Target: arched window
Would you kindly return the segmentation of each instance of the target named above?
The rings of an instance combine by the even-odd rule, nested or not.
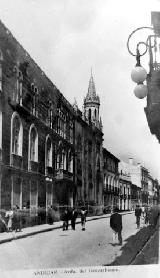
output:
[[[95,109],[94,113],[95,111],[95,121],[97,117],[97,110]]]
[[[12,117],[11,122],[11,139],[12,143],[11,148],[11,153],[15,154],[16,155],[22,156],[22,150],[23,136],[23,132],[22,123],[20,118],[18,114],[15,112]]]
[[[51,140],[49,136],[48,136],[46,140],[46,167],[52,167],[52,151],[53,149]]]
[[[62,152],[62,159],[63,169],[66,170],[66,153],[64,149]]]
[[[34,125],[33,124],[30,128],[29,137],[29,160],[31,161],[38,162],[38,136],[37,131]]]

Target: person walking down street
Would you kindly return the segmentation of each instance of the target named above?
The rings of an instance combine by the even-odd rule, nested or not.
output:
[[[12,225],[13,215],[13,211],[10,207],[9,211],[7,211],[5,216],[7,220],[7,226],[8,232],[11,232],[12,230]]]
[[[81,209],[81,219],[82,231],[85,231],[85,227],[86,221],[87,212],[83,206]]]
[[[142,210],[139,205],[136,205],[135,212],[136,219],[137,229],[141,228],[140,227],[140,219],[142,212]]]
[[[21,219],[21,213],[18,206],[15,206],[13,209],[13,220],[12,218],[13,224],[13,230],[14,228],[15,232],[19,232],[17,231],[21,232],[22,227],[20,226],[22,226]]]
[[[145,221],[145,225],[148,225],[149,221],[149,210],[147,206],[145,208],[144,215]]]
[[[66,230],[68,230],[68,228],[69,214],[68,209],[66,208],[62,216],[63,224],[63,231]]]
[[[75,208],[73,208],[71,216],[71,226],[74,231],[75,229],[75,225],[77,217],[77,210],[76,212]]]
[[[113,214],[111,214],[110,221],[110,226],[113,232],[113,242],[114,244],[117,239],[117,234],[118,236],[119,245],[122,245],[122,217],[119,213],[118,214],[119,210],[116,206],[113,211]]]

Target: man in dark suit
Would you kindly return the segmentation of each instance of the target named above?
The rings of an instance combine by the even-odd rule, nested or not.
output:
[[[66,230],[68,230],[68,228],[69,214],[68,209],[66,208],[62,216],[63,224],[63,231]]]
[[[73,230],[75,230],[75,225],[77,216],[77,212],[74,207],[71,214],[71,225]]]
[[[136,219],[137,229],[141,228],[140,227],[140,219],[142,212],[142,210],[139,205],[136,205],[135,213]]]
[[[110,218],[110,227],[112,228],[113,232],[113,241],[115,242],[117,235],[118,235],[119,246],[120,245],[122,245],[122,233],[121,235],[122,231],[122,217],[119,213],[118,214],[119,210],[116,206],[116,208],[114,208],[113,213]]]

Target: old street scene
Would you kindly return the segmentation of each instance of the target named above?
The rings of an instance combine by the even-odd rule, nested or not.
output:
[[[22,0],[23,6],[19,12],[19,1],[15,0],[13,8],[8,1],[0,0],[2,8],[0,12],[0,215],[0,271],[77,267],[95,266],[108,267],[131,265],[157,265],[159,261],[160,169],[160,89],[159,85],[160,75],[160,12],[152,11],[150,4],[144,10],[129,12],[129,5],[126,0],[119,1],[126,5],[126,12],[121,15],[115,10],[112,1],[86,1],[79,7],[79,1],[49,2],[48,6],[42,1],[27,2]],[[132,17],[137,17],[133,25]],[[42,13],[46,20],[42,20]]]

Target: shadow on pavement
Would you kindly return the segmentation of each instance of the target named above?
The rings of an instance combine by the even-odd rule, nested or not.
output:
[[[156,228],[152,226],[148,226],[146,227],[142,227],[136,234],[129,237],[124,241],[122,247],[120,248],[120,252],[121,254],[117,257],[116,257],[114,261],[109,264],[104,265],[106,266],[112,266],[117,265],[115,266],[122,265],[130,265],[134,260],[136,257],[136,256],[141,250],[149,239],[153,234]],[[154,258],[156,253],[157,257],[158,259],[159,245],[159,240],[158,235],[155,240],[154,253]],[[143,260],[143,263],[138,263],[141,264],[146,264],[153,263],[152,256],[152,249],[150,252],[150,262]],[[113,247],[114,249],[114,244]]]

